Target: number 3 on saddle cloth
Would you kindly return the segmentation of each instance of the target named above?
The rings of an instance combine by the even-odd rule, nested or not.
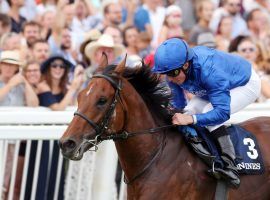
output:
[[[235,149],[236,155],[236,160],[235,160],[239,174],[254,175],[264,174],[264,166],[262,156],[255,136],[251,133],[241,127],[237,125],[232,125],[226,128],[229,133]],[[220,156],[220,151],[217,147],[212,139],[211,139],[209,131],[205,128],[200,127],[196,126],[180,126],[179,129],[184,135],[185,138],[192,148],[206,163],[210,167],[214,170],[216,168],[223,168],[224,164]]]

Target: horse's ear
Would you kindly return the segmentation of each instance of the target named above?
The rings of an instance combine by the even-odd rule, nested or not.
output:
[[[108,66],[108,58],[106,54],[107,53],[102,52],[101,62],[100,62],[99,66],[99,70],[103,70],[104,69]]]
[[[126,53],[124,60],[122,60],[122,62],[118,64],[114,71],[120,74],[122,74],[124,72],[126,64],[127,55]]]

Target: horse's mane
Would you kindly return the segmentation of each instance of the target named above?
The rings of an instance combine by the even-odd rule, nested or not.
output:
[[[150,67],[142,63],[142,66],[133,68],[126,68],[122,76],[127,79],[141,96],[145,102],[152,114],[160,119],[164,120],[165,124],[170,124],[172,115],[169,107],[169,103],[171,98],[171,93],[167,84],[159,79],[159,75],[152,73]],[[103,70],[103,74],[111,74],[116,66],[114,65],[110,65]]]

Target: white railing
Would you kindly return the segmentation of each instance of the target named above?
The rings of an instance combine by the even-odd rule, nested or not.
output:
[[[15,199],[13,191],[14,191],[16,179],[20,175],[16,173],[18,165],[18,154],[22,139],[26,142],[26,149],[24,157],[24,162],[21,186],[19,195],[20,199],[24,199],[28,168],[29,164],[31,144],[33,140],[37,140],[37,144],[35,162],[30,199],[35,199],[41,155],[43,140],[50,140],[50,147],[49,158],[52,158],[52,153],[53,141],[59,139],[62,135],[73,116],[75,108],[71,107],[64,111],[51,111],[47,108],[7,107],[2,107],[0,110],[0,197],[3,191],[3,184],[6,177],[6,172],[11,171],[9,187],[8,197],[5,199]],[[113,142],[107,142],[100,145],[98,153],[87,152],[81,162],[70,161],[65,181],[65,199],[71,200],[88,199],[102,200],[105,199],[116,199],[116,190],[114,181],[117,163],[117,156]],[[62,155],[59,156],[57,172],[55,181],[54,198],[52,199],[57,199],[61,173],[61,168],[63,164]],[[12,158],[12,170],[6,169],[6,163],[8,158]],[[13,148],[13,153],[9,153],[9,148]]]
[[[73,116],[75,108],[71,107],[64,111],[50,111],[49,109],[41,107],[37,108],[17,107],[2,107],[0,110],[0,194],[2,194],[6,168],[6,161],[8,157],[8,148],[12,145],[14,152],[12,156],[13,161],[12,166],[9,187],[9,195],[7,199],[13,199],[13,193],[16,180],[16,171],[18,163],[18,152],[22,140],[26,140],[26,150],[24,158],[24,163],[20,196],[20,200],[24,198],[25,186],[27,175],[28,163],[30,155],[31,143],[34,140],[38,140],[35,167],[32,189],[31,199],[35,198],[38,175],[38,170],[42,146],[42,141],[46,140],[50,140],[50,158],[52,155],[52,145],[54,140],[58,140],[62,135]],[[87,152],[82,161],[78,162],[70,161],[65,182],[65,199],[71,200],[84,199],[103,200],[116,199],[117,197],[114,179],[116,170],[117,160],[117,156],[113,142],[105,142],[101,144],[97,153]],[[270,102],[262,104],[253,104],[249,106],[244,110],[232,116],[229,123],[237,123],[258,116],[270,116]],[[57,190],[59,187],[60,176],[62,161],[62,155],[59,161],[58,173],[56,178],[55,199],[57,199]],[[120,199],[124,199],[124,190],[121,190]]]

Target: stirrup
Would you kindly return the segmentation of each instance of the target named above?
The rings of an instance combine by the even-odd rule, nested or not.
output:
[[[207,169],[207,173],[211,176],[212,176],[217,179],[217,180],[222,179],[226,182],[229,187],[233,189],[238,189],[240,185],[240,177],[232,171],[227,171],[221,168],[215,168],[215,163],[214,161],[212,168],[208,170]],[[233,177],[234,176],[236,177]]]

